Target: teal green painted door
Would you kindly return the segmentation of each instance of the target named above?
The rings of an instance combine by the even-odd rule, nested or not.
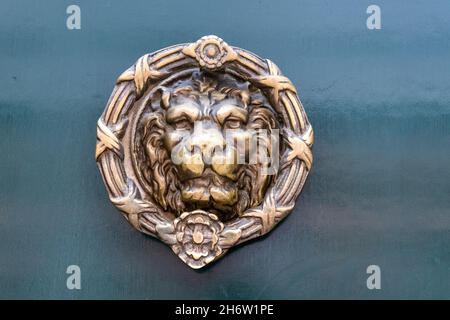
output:
[[[366,9],[373,1],[185,1],[45,1],[8,1],[2,3],[0,11],[0,147],[0,294],[0,298],[168,298],[217,299],[394,298],[450,298],[449,272],[450,258],[450,3],[444,0],[428,1],[375,1],[381,8],[381,30],[368,30]],[[277,63],[296,86],[315,130],[314,166],[293,213],[265,238],[235,249],[218,262],[202,271],[193,271],[183,263],[162,243],[133,230],[110,203],[95,162],[96,121],[104,108],[117,76],[143,54],[174,44],[193,41],[206,34],[216,34],[232,45],[248,49]],[[72,3],[81,7],[81,30],[67,30],[66,9]],[[68,290],[66,269],[70,264],[81,267],[81,290]],[[378,265],[381,269],[381,290],[369,290],[366,285],[368,265]]]

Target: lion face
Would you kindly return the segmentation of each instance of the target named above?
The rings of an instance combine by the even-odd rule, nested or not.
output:
[[[261,148],[253,148],[250,142],[258,129],[270,130],[277,127],[274,112],[264,104],[264,99],[258,90],[250,90],[247,84],[228,79],[218,81],[213,77],[202,74],[197,74],[187,81],[181,82],[171,90],[163,89],[161,100],[161,108],[150,115],[145,125],[143,141],[146,156],[147,174],[147,181],[152,181],[154,198],[164,208],[180,213],[184,211],[205,208],[212,209],[223,220],[227,220],[260,203],[271,177],[261,171],[262,163],[248,163],[254,153],[261,152]],[[264,143],[265,151],[270,148],[270,143],[265,139],[259,143]],[[226,83],[220,88],[217,83]]]
[[[164,145],[172,156],[177,167],[181,184],[181,195],[183,202],[207,207],[211,203],[214,208],[221,210],[228,210],[237,202],[238,196],[237,176],[240,166],[237,160],[237,144],[245,145],[248,138],[245,130],[241,130],[248,120],[248,113],[243,102],[235,98],[225,98],[217,103],[211,96],[202,96],[196,101],[185,96],[178,97],[171,103],[166,114],[166,121],[168,125],[164,137]],[[225,135],[228,128],[236,131],[233,135],[236,145]]]

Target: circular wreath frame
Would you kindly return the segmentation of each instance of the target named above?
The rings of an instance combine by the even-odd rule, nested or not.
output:
[[[170,246],[177,255],[187,264],[193,268],[200,268],[220,257],[231,247],[267,233],[292,210],[311,168],[312,158],[313,131],[295,88],[289,79],[283,75],[277,66],[270,60],[261,58],[250,52],[240,48],[230,46],[217,36],[207,36],[193,43],[175,45],[143,56],[131,67],[120,75],[105,109],[97,124],[96,160],[109,194],[111,200],[133,226],[140,231],[158,238]],[[186,254],[185,245],[177,237],[177,228],[188,214],[184,214],[173,220],[156,204],[142,198],[136,184],[136,179],[127,174],[126,153],[124,146],[130,111],[147,90],[155,87],[161,81],[182,70],[194,68],[229,73],[251,83],[263,91],[276,111],[283,119],[281,134],[286,148],[280,159],[280,170],[266,192],[264,200],[259,206],[246,210],[242,216],[225,223],[210,218],[212,214],[204,212],[205,219],[218,227],[216,248],[204,259],[194,259]],[[215,57],[206,57],[202,49],[211,44],[218,49]]]

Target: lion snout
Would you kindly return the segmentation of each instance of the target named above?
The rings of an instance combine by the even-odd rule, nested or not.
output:
[[[218,129],[204,129],[195,132],[179,146],[181,150],[178,155],[180,159],[179,163],[182,173],[186,178],[199,177],[203,174],[206,169],[210,168],[219,175],[235,180],[236,178],[235,172],[237,167],[236,158],[236,149],[231,147],[227,147],[222,134]]]

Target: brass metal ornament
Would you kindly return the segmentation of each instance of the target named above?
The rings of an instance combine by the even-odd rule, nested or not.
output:
[[[263,59],[248,51],[229,45],[216,36],[206,36],[193,43],[175,45],[143,56],[119,77],[106,107],[97,124],[96,160],[111,200],[133,227],[144,233],[158,238],[172,248],[179,258],[192,268],[201,268],[222,256],[232,247],[265,234],[291,212],[312,166],[313,131],[293,84],[271,60]]]

